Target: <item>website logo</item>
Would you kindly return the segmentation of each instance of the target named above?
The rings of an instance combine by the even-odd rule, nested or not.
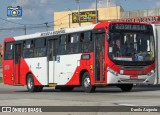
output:
[[[2,107],[2,112],[11,112],[11,107]]]
[[[22,7],[18,6],[16,7],[8,6],[7,9],[7,16],[10,17],[21,17],[22,15]]]

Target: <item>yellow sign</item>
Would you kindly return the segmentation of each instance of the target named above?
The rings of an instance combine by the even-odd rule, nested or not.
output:
[[[86,11],[84,12],[80,12],[80,20],[81,24],[83,22],[91,22],[95,20],[96,20],[96,11]],[[78,19],[78,12],[74,12],[73,14],[72,12],[72,23],[78,23],[79,22]]]

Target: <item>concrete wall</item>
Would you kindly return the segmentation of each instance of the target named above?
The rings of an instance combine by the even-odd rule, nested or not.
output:
[[[73,10],[71,13],[71,11],[57,12],[54,13],[54,30],[58,30],[62,28],[69,28],[69,15],[70,15],[70,19],[71,25],[70,27],[77,27],[80,25],[77,23],[72,23],[72,12],[78,12],[77,10]],[[117,6],[113,7],[105,8],[98,8],[98,14],[99,20],[107,20],[120,19],[121,15],[120,14],[120,12],[124,11],[122,10],[124,9],[120,6],[115,7]],[[95,21],[91,22],[87,22],[81,23],[81,26],[85,26],[90,25]],[[80,10],[83,11],[95,11],[95,9],[83,9],[85,10]]]

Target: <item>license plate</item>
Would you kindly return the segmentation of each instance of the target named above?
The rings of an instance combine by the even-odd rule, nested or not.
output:
[[[131,74],[130,79],[134,79],[132,80],[138,79],[138,75],[132,75]]]

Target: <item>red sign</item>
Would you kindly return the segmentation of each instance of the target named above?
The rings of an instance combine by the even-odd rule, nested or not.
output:
[[[117,21],[124,22],[143,22],[152,23],[159,22],[160,24],[160,16],[147,16],[149,17],[144,17],[130,18],[120,19]]]

